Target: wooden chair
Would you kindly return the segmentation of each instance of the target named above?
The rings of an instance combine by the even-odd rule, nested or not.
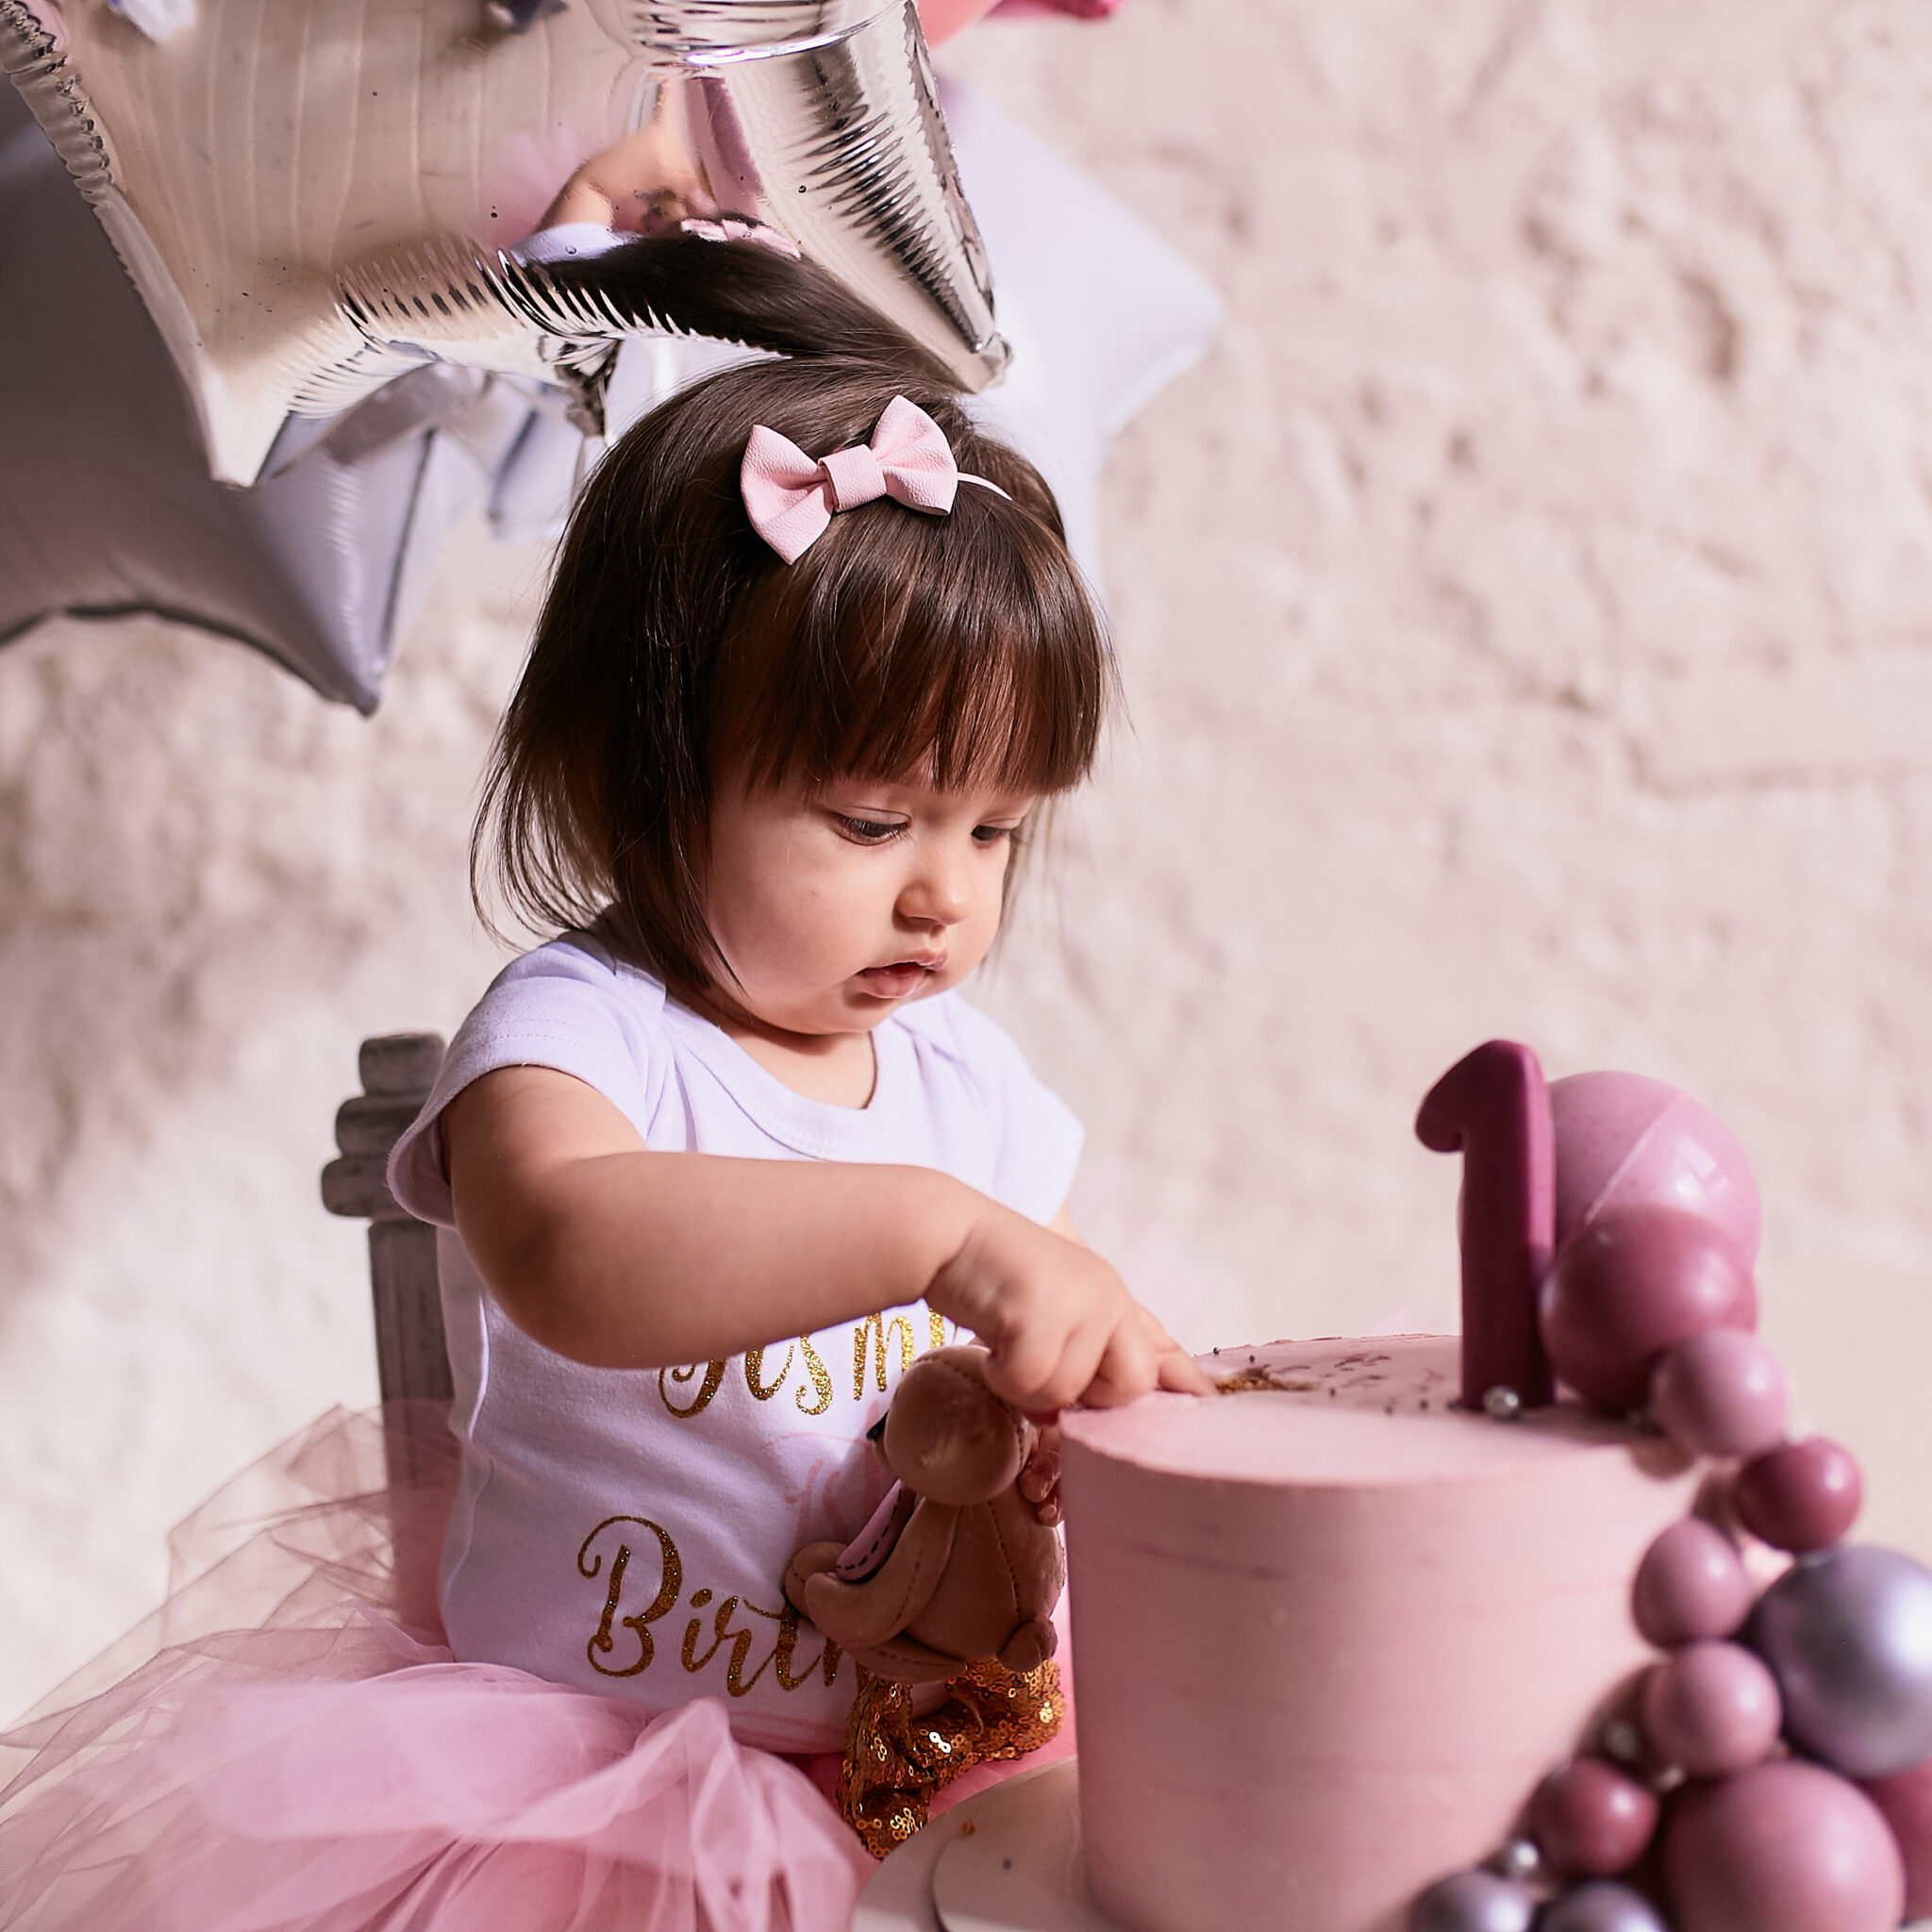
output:
[[[331,1213],[367,1220],[380,1395],[385,1405],[383,1437],[390,1496],[396,1611],[408,1627],[439,1631],[438,1579],[443,1531],[456,1475],[455,1442],[446,1423],[453,1389],[439,1287],[436,1228],[410,1216],[393,1197],[385,1175],[390,1154],[426,1099],[441,1065],[446,1042],[438,1035],[417,1033],[372,1038],[361,1042],[358,1058],[362,1092],[344,1101],[334,1123],[340,1157],[323,1168],[322,1203]]]
[[[436,1229],[409,1215],[395,1200],[385,1178],[388,1157],[428,1096],[442,1061],[446,1042],[436,1034],[413,1033],[371,1038],[360,1044],[358,1068],[364,1091],[344,1101],[334,1122],[339,1157],[324,1168],[321,1179],[322,1205],[332,1214],[367,1220],[380,1394],[385,1403],[415,1399],[447,1403],[453,1394],[438,1282]]]

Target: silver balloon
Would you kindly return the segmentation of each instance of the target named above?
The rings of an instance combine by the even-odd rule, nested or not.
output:
[[[1537,1932],[1669,1932],[1664,1920],[1647,1899],[1629,1887],[1612,1881],[1599,1880],[1581,1884],[1551,1904],[1537,1924]]]
[[[336,416],[428,356],[491,374],[562,385],[594,424],[618,341],[631,334],[686,332],[676,312],[640,312],[519,260],[513,244],[545,225],[585,218],[649,235],[729,215],[764,225],[948,362],[967,389],[980,389],[1005,367],[983,250],[958,182],[912,0],[574,0],[556,9],[458,0],[201,0],[187,26],[156,41],[105,4],[0,0],[0,56],[115,243],[185,381],[215,478],[246,485],[259,476],[291,412]]]
[[[1848,1777],[1863,1780],[1903,1771],[1932,1756],[1932,1573],[1902,1553],[1874,1546],[1844,1546],[1801,1560],[1767,1590],[1747,1629],[1747,1641],[1762,1655],[1778,1681],[1786,1711],[1786,1735],[1793,1743]]]
[[[211,481],[186,397],[140,298],[42,132],[12,91],[0,85],[0,644],[58,612],[92,621],[150,611],[256,647],[331,698],[373,709],[397,638],[433,580],[434,565],[453,524],[481,498],[503,535],[544,535],[568,504],[583,442],[554,390],[445,363],[422,362],[340,423],[294,418],[254,488],[242,491]]]
[[[480,503],[499,535],[555,536],[581,464],[595,458],[556,388],[441,361],[421,361],[341,418],[291,417],[255,486],[236,491],[210,481],[189,403],[141,298],[45,135],[14,91],[0,85],[0,643],[57,613],[101,620],[146,610],[254,645],[332,697],[369,709],[455,522]],[[1219,318],[1218,299],[1194,271],[1142,223],[979,96],[941,83],[941,106],[1001,282],[1003,325],[1015,348],[1014,376],[973,399],[974,411],[1034,459],[1056,490],[1076,558],[1099,580],[1097,482],[1111,437],[1161,383],[1200,355]],[[741,353],[714,341],[639,338],[624,342],[604,402],[611,436],[665,395]]]
[[[1536,1916],[1536,1896],[1518,1881],[1483,1871],[1470,1871],[1452,1875],[1432,1885],[1412,1906],[1407,1932],[1528,1932]]]

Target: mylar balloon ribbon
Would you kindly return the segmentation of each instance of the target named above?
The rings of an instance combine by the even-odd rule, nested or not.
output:
[[[640,332],[703,332],[690,320],[523,262],[510,250],[536,228],[588,207],[621,229],[654,236],[729,215],[772,229],[978,390],[1005,367],[982,247],[957,175],[911,0],[579,0],[550,10],[491,8],[469,0],[200,0],[188,25],[157,41],[101,0],[0,0],[0,56],[115,243],[187,385],[215,478],[253,483],[291,412],[334,417],[426,358],[565,387],[594,424],[618,340]]]

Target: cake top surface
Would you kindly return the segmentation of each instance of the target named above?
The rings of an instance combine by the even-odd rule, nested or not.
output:
[[[1061,1419],[1067,1440],[1102,1455],[1168,1474],[1228,1481],[1324,1483],[1353,1486],[1469,1479],[1490,1472],[1500,1478],[1555,1459],[1607,1453],[1657,1459],[1658,1469],[1682,1457],[1658,1439],[1566,1402],[1528,1411],[1515,1422],[1500,1422],[1457,1407],[1460,1343],[1456,1337],[1397,1336],[1273,1342],[1221,1349],[1197,1358],[1222,1390],[1211,1398],[1156,1392],[1124,1407],[1070,1412]]]

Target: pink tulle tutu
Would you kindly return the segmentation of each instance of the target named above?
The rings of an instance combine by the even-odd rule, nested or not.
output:
[[[387,1417],[331,1415],[230,1485],[176,1533],[170,1596],[162,1609],[0,1740],[0,1924],[20,1932],[843,1932],[872,1862],[813,1781],[791,1762],[735,1741],[722,1703],[699,1700],[658,1718],[504,1667],[454,1661],[434,1618],[433,1560],[455,1464],[447,1432],[393,1410]]]

